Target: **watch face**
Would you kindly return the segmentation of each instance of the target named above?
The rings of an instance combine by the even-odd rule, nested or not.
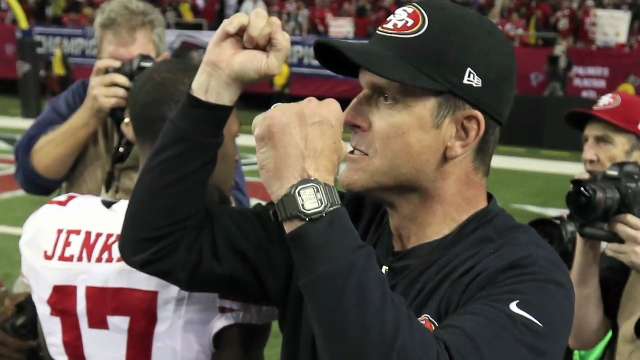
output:
[[[323,210],[327,202],[321,189],[320,185],[311,183],[303,185],[297,188],[295,192],[297,201],[300,206],[300,210],[305,213],[313,213],[318,211]]]

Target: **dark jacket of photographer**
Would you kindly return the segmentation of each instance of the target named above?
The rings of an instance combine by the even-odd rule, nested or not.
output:
[[[80,80],[49,102],[47,108],[43,111],[17,144],[15,149],[16,169],[15,175],[19,184],[26,192],[37,195],[49,195],[62,186],[62,192],[101,195],[102,187],[105,182],[107,172],[111,165],[111,158],[113,150],[117,142],[116,127],[112,121],[104,121],[102,125],[93,136],[92,140],[88,142],[85,149],[77,158],[74,165],[63,179],[51,179],[41,176],[33,167],[31,161],[31,151],[40,138],[66,121],[79,109],[87,95],[89,80]],[[135,146],[129,157],[122,163],[115,165],[114,172],[114,184],[107,196],[114,199],[127,199],[131,193],[137,175],[139,160]]]
[[[249,210],[206,206],[205,195],[207,179],[215,165],[216,151],[222,141],[222,128],[232,108],[205,103],[189,95],[174,119],[167,124],[153,153],[142,171],[129,207],[120,244],[121,256],[131,266],[192,291],[220,292],[222,296],[278,306],[283,334],[282,359],[465,359],[490,360],[561,359],[573,319],[573,291],[566,268],[555,253],[528,227],[517,223],[490,198],[489,205],[472,216],[449,235],[400,252],[393,252],[387,210],[380,204],[355,194],[346,194],[343,206],[285,236],[281,224],[273,220],[268,207],[259,206]]]

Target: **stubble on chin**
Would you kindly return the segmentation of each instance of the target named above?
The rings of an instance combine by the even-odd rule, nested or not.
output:
[[[353,190],[352,179],[352,175],[347,169],[343,169],[338,175],[336,181],[337,179],[337,184],[342,190],[347,191],[355,191]]]
[[[361,192],[367,189],[366,178],[367,175],[360,173],[356,173],[352,170],[348,170],[344,169],[338,176],[337,181],[338,186],[344,191],[351,192]]]

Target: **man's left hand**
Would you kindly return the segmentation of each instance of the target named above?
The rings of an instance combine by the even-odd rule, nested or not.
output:
[[[622,262],[628,266],[633,270],[640,271],[640,218],[630,214],[622,214],[613,218],[609,224],[609,229],[625,240],[623,244],[611,243],[607,244],[605,251],[606,254]]]
[[[298,103],[282,104],[256,117],[253,123],[253,130],[256,141],[256,154],[261,178],[271,198],[276,201],[282,197],[290,187],[300,180],[307,178],[315,178],[326,183],[333,184],[341,160],[347,152],[342,141],[343,113],[337,101],[330,99],[320,101],[314,98],[308,98]]]

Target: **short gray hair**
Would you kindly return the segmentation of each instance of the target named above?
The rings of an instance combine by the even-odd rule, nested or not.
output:
[[[110,0],[102,5],[97,11],[94,23],[94,33],[99,49],[103,39],[104,33],[110,31],[122,33],[146,28],[151,31],[153,38],[154,46],[158,56],[166,50],[165,30],[166,26],[165,21],[160,11],[149,3],[138,0]]]
[[[481,112],[485,119],[485,130],[476,148],[474,155],[474,164],[479,171],[486,177],[489,175],[490,171],[491,160],[499,141],[500,131],[500,126],[497,121],[482,111]],[[451,94],[446,93],[437,97],[437,102],[434,117],[434,127],[439,128],[444,122],[448,118],[458,112],[474,108],[463,100]]]
[[[467,110],[469,109],[474,109],[463,100],[459,98],[448,93],[446,93],[437,97],[437,105],[435,111],[435,120],[434,124],[436,128],[439,128],[444,122],[447,118],[461,111]]]

